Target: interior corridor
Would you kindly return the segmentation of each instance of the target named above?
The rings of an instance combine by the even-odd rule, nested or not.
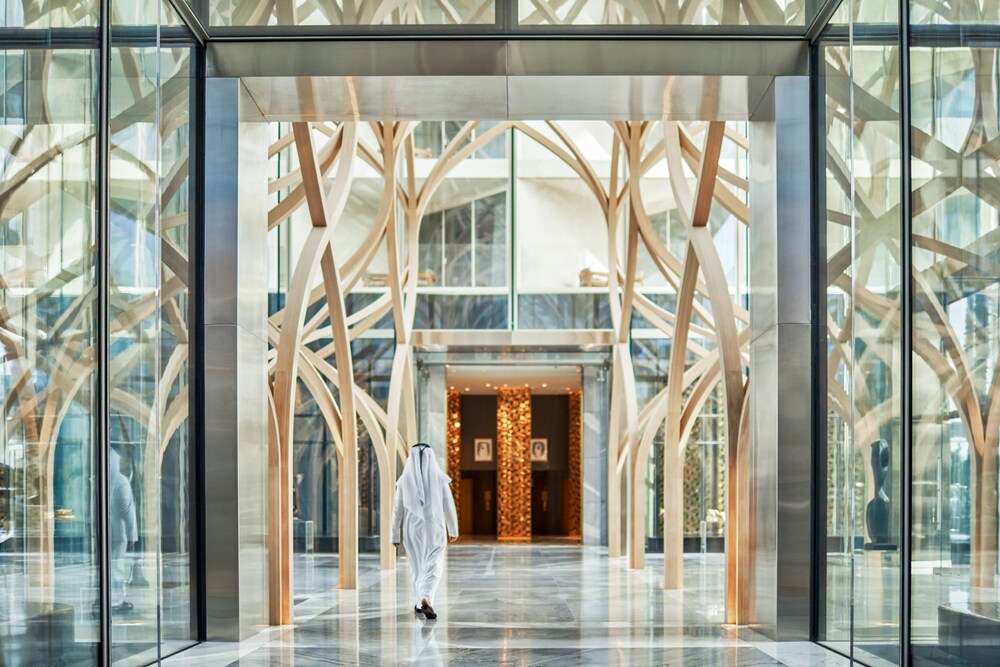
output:
[[[295,627],[275,627],[241,644],[208,642],[164,661],[163,665],[203,667],[285,665],[619,665],[623,666],[662,665],[691,667],[788,665],[796,667],[849,665],[849,660],[811,643],[770,643],[749,629],[724,625],[724,564],[722,554],[685,555],[685,590],[664,590],[657,584],[661,555],[651,555],[646,571],[629,571],[623,559],[608,559],[605,548],[555,544],[505,545],[462,541],[448,548],[446,571],[434,605],[441,616],[429,622],[411,611],[409,562],[403,557],[394,572],[379,572],[377,555],[361,555],[358,590],[337,590],[336,555],[297,555]]]

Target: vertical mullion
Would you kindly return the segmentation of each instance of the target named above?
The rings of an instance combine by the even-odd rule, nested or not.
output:
[[[519,328],[519,293],[517,289],[516,270],[517,249],[515,242],[515,219],[514,214],[516,179],[516,139],[514,129],[508,129],[508,185],[506,193],[505,217],[508,269],[506,283],[508,290],[508,329],[514,330]]]
[[[193,84],[194,101],[189,108],[192,115],[189,136],[189,155],[193,156],[193,173],[189,174],[192,190],[189,194],[189,205],[193,210],[189,231],[189,254],[191,258],[189,273],[194,290],[189,297],[189,317],[193,355],[189,375],[193,391],[190,400],[192,445],[188,452],[191,507],[189,514],[189,533],[192,537],[192,607],[196,612],[192,620],[197,641],[205,641],[207,637],[206,577],[205,542],[205,445],[204,420],[205,408],[204,373],[205,365],[204,342],[204,191],[205,157],[203,148],[205,132],[205,85],[206,77],[205,48],[200,45],[194,45],[192,70],[195,76]]]
[[[825,81],[821,75],[821,68],[825,65],[824,48],[822,42],[813,45],[810,61],[812,90],[810,114],[813,147],[812,156],[812,181],[813,201],[811,227],[813,257],[811,315],[813,326],[812,366],[814,370],[812,404],[813,408],[812,513],[812,549],[811,588],[812,610],[810,622],[810,637],[813,642],[826,639],[827,510],[829,441],[827,427],[827,328],[825,324],[826,287],[825,182],[825,151],[826,133],[819,128],[825,128]]]
[[[899,79],[900,116],[901,266],[901,376],[902,383],[901,418],[901,490],[900,543],[901,547],[900,598],[900,665],[905,667],[911,664],[910,640],[911,601],[912,517],[912,305],[912,229],[911,118],[910,73],[910,15],[909,0],[899,0],[899,20],[900,56]]]
[[[154,59],[155,101],[153,137],[154,141],[155,171],[153,219],[154,223],[153,248],[155,278],[154,317],[155,344],[154,349],[154,366],[157,379],[162,372],[163,303],[162,214],[163,148],[162,123],[162,59],[161,28],[162,20],[162,0],[156,3],[157,22],[155,28]],[[162,575],[162,526],[157,521],[155,534],[150,535],[148,525],[145,549],[148,555],[151,546],[155,549],[153,557],[156,568],[155,584],[156,608],[155,620],[156,652],[158,659],[162,659],[162,600],[163,596]],[[163,425],[163,410],[165,402],[160,382],[156,381],[153,387],[153,402],[156,411],[153,423],[155,442],[160,443]],[[158,454],[154,454],[155,458],[153,467],[156,477],[152,500],[157,516],[161,516],[162,506],[162,486],[160,482],[162,461]]]
[[[514,32],[519,24],[518,10],[519,0],[496,0],[496,4],[500,5],[501,11],[496,12],[495,19],[502,31],[506,33]]]
[[[856,391],[853,380],[856,369],[856,325],[855,310],[857,301],[856,276],[856,241],[857,237],[855,148],[856,136],[854,111],[855,107],[855,86],[854,57],[855,39],[854,0],[848,0],[848,86],[849,90],[848,109],[848,145],[850,220],[849,240],[851,250],[850,267],[850,291],[848,297],[850,312],[849,338],[851,342],[849,361],[851,380],[849,384],[849,423],[844,431],[850,433],[850,447],[844,453],[847,483],[845,487],[851,490],[847,506],[850,516],[848,523],[850,527],[849,562],[849,657],[853,663],[855,657],[856,621],[856,593],[857,567],[855,541],[857,530],[855,523],[857,513],[855,487],[855,466],[852,460],[856,437]]]
[[[476,204],[477,200],[474,198],[470,205],[470,241],[469,245],[470,251],[470,287],[474,288],[478,286],[476,276],[476,251],[477,247],[476,238],[477,225],[476,212]]]
[[[95,184],[96,241],[95,264],[95,280],[97,292],[95,356],[96,360],[95,412],[92,422],[94,430],[93,442],[96,449],[97,509],[97,556],[99,572],[99,664],[111,665],[111,600],[109,492],[109,393],[110,369],[109,304],[109,267],[110,173],[110,69],[111,65],[110,0],[100,0],[99,14],[98,72]]]

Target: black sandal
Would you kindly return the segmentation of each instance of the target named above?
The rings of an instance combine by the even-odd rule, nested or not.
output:
[[[432,620],[437,618],[437,614],[430,605],[422,605],[419,610],[427,619]]]

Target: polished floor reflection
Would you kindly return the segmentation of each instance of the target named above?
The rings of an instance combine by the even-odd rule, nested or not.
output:
[[[337,591],[336,556],[298,556],[296,563],[296,627],[271,629],[242,644],[208,643],[163,662],[168,666],[283,665],[652,665],[703,666],[812,665],[830,667],[848,664],[843,658],[812,644],[766,642],[749,630],[723,626],[723,561],[721,555],[688,556],[685,564],[686,590],[669,592],[660,588],[662,560],[652,555],[645,571],[630,572],[625,559],[608,559],[605,549],[556,544],[510,545],[460,543],[449,548],[446,575],[437,597],[438,621],[426,621],[414,615],[409,597],[409,564],[402,558],[395,574],[380,574],[375,557],[363,556],[359,591]]]

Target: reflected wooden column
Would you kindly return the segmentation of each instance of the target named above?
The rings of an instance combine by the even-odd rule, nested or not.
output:
[[[529,541],[531,537],[531,474],[530,451],[531,425],[531,394],[528,388],[500,388],[497,392],[497,456],[498,480],[497,485],[498,539],[502,541]]]

